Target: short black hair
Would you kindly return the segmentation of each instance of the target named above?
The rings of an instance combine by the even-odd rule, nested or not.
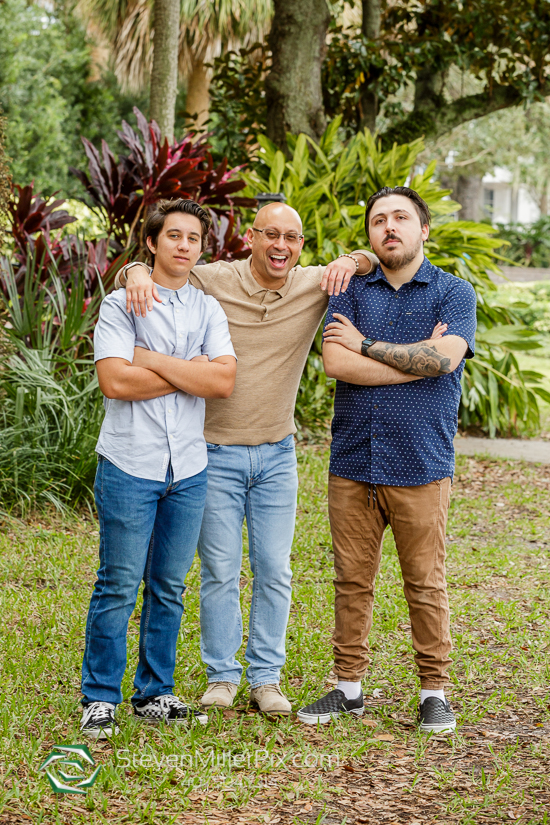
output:
[[[173,213],[178,212],[191,215],[197,218],[201,222],[202,250],[206,248],[208,236],[212,221],[208,212],[196,202],[188,199],[178,198],[179,199],[160,200],[152,206],[145,222],[144,231],[144,239],[150,238],[156,247],[158,236],[164,225],[167,215]]]
[[[431,216],[429,208],[427,204],[416,191],[408,187],[401,186],[395,187],[384,187],[372,195],[367,202],[365,214],[365,230],[368,238],[369,236],[369,219],[370,213],[374,205],[379,199],[393,195],[400,195],[409,198],[413,203],[420,220],[422,226],[426,225],[430,226],[431,220]]]

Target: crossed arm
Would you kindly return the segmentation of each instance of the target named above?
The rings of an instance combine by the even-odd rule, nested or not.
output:
[[[334,317],[337,321],[329,323],[324,333],[323,356],[325,370],[328,376],[350,383],[367,386],[374,386],[405,383],[425,377],[433,377],[448,374],[456,369],[466,353],[467,343],[462,337],[453,335],[443,336],[447,329],[446,324],[437,324],[430,340],[407,344],[394,344],[386,342],[378,342],[370,347],[368,357],[361,356],[361,343],[365,336],[344,316],[335,312]]]
[[[141,401],[164,396],[179,390],[201,398],[228,398],[233,391],[236,373],[236,360],[232,355],[221,356],[210,361],[206,355],[197,356],[189,361],[135,347],[133,364],[122,358],[107,358],[97,361],[96,366],[101,391],[108,398],[130,401]]]

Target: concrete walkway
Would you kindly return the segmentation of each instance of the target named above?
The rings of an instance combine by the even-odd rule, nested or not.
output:
[[[519,267],[507,266],[502,266],[500,269],[505,277],[503,278],[492,273],[489,273],[492,281],[497,284],[505,284],[511,281],[516,282],[521,282],[550,281],[550,268],[544,268]]]
[[[488,455],[496,457],[514,459],[545,464],[550,464],[550,441],[513,439],[497,439],[469,437],[456,437],[454,441],[456,453],[464,455]]]

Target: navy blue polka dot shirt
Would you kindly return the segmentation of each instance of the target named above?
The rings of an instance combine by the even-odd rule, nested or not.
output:
[[[461,378],[465,359],[452,373],[399,385],[361,386],[338,381],[335,398],[330,469],[337,476],[369,483],[397,486],[416,486],[454,475],[454,440],[461,390]],[[412,343],[430,338],[437,321],[448,324],[447,334],[463,337],[468,345],[467,358],[473,357],[476,322],[476,295],[470,283],[433,265],[425,258],[413,279],[396,290],[390,285],[380,267],[370,275],[352,278],[347,291],[330,299],[326,323],[332,322],[334,311],[344,315],[367,337],[391,343]]]

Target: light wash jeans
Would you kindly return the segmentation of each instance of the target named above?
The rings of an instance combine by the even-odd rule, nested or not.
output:
[[[205,501],[207,478],[206,469],[189,478],[174,483],[171,464],[164,483],[130,476],[100,455],[95,484],[95,495],[100,527],[100,564],[88,614],[82,676],[83,705],[99,700],[117,704],[122,701],[121,684],[126,665],[126,641],[128,622],[135,605],[141,580],[145,583],[141,615],[138,669],[134,678],[135,701],[148,697],[172,693],[177,641],[183,612],[184,581],[194,558]]]
[[[242,529],[245,516],[247,521],[250,565],[254,576],[248,640],[245,656],[248,666],[246,675],[251,687],[279,682],[281,668],[285,661],[285,637],[291,599],[291,583],[290,554],[294,530],[298,481],[293,435],[277,443],[254,446],[223,446],[208,443],[208,491],[198,548],[201,561],[201,655],[206,664],[208,682],[226,681],[239,684],[243,668],[235,657],[242,643],[242,619],[240,607],[240,580],[242,557]]]

